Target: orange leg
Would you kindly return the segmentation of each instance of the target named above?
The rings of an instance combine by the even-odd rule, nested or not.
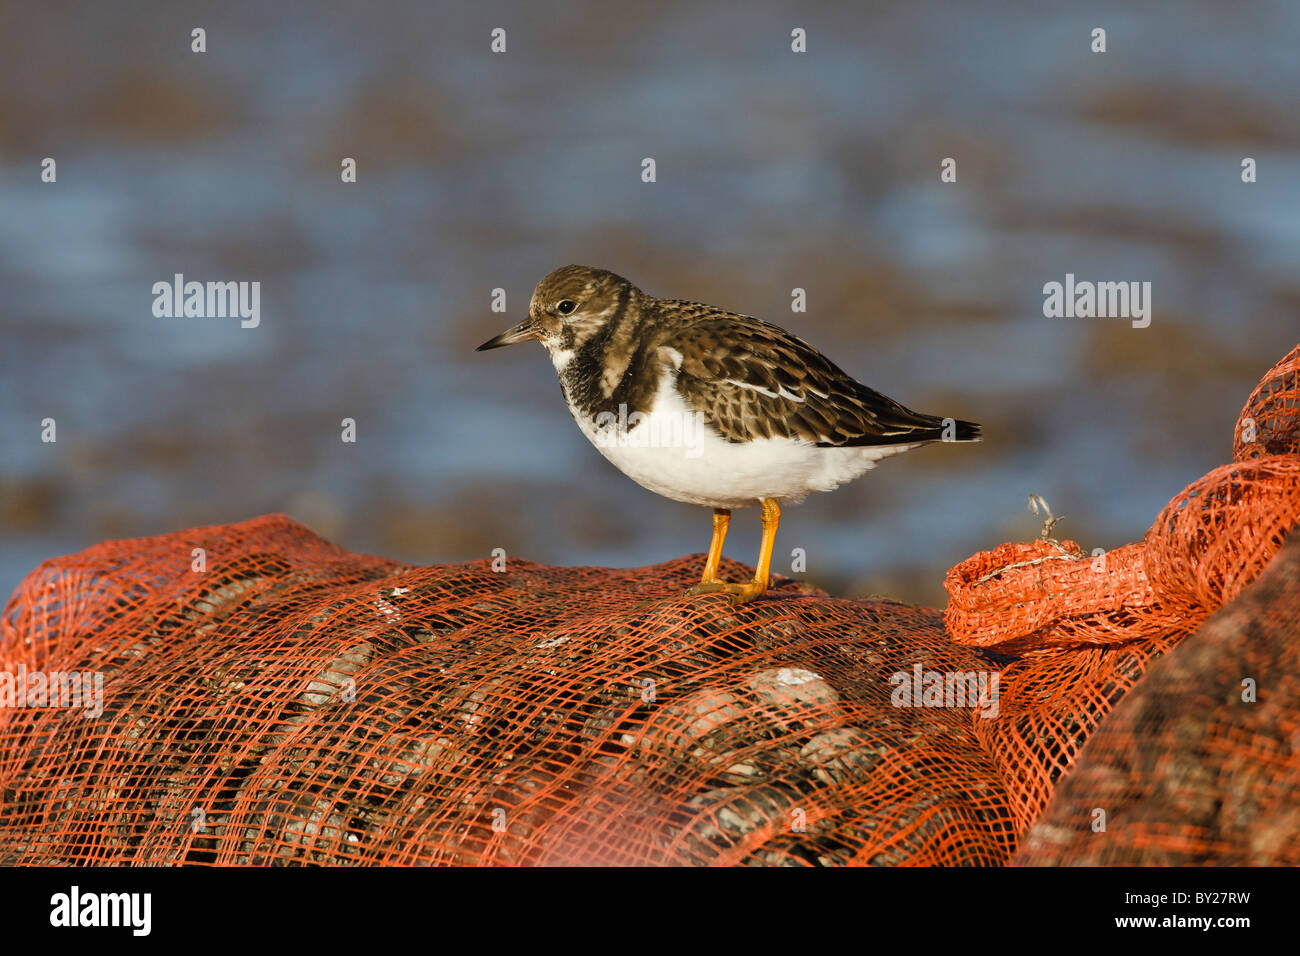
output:
[[[781,512],[777,501],[768,497],[762,501],[761,518],[763,529],[759,557],[754,582],[761,587],[760,594],[768,588],[770,581],[770,567],[774,549],[775,539],[779,524]]]
[[[717,576],[724,543],[729,527],[731,511],[724,509],[715,509],[713,517],[713,535],[700,583],[688,590],[688,594],[709,593],[725,589],[726,585]]]
[[[702,577],[701,582],[705,584],[718,582],[717,574],[719,567],[724,543],[729,527],[731,512],[725,509],[715,509],[713,517],[713,535]]]
[[[721,592],[728,594],[734,604],[745,604],[764,594],[770,584],[770,568],[780,516],[780,507],[774,499],[767,498],[762,501],[761,517],[763,530],[760,552],[754,579],[746,584],[736,584],[719,581],[717,577],[718,564],[730,517],[729,511],[716,510],[714,517],[714,536],[701,583],[687,591],[687,595]]]

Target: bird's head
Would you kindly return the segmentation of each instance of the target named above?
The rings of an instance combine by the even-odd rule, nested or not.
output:
[[[480,351],[531,339],[539,340],[552,355],[572,353],[600,331],[625,307],[637,290],[629,281],[609,271],[585,266],[571,265],[550,272],[537,286],[530,302],[528,318],[479,346]]]

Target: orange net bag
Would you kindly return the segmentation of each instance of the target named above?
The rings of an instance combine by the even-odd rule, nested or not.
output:
[[[767,599],[735,609],[723,597],[683,598],[702,561],[699,555],[644,569],[551,568],[520,561],[417,567],[343,551],[282,516],[103,545],[41,565],[14,593],[0,621],[0,864],[1005,864],[1069,772],[1116,707],[1136,698],[1150,669],[1181,654],[1180,642],[1224,601],[1248,599],[1266,581],[1241,591],[1278,550],[1297,513],[1295,459],[1273,454],[1213,472],[1170,503],[1143,542],[1095,559],[1066,544],[1009,545],[961,563],[950,575],[949,631],[939,612],[889,602],[838,600],[781,582]],[[1207,724],[1229,741],[1238,730],[1219,709]],[[1230,767],[1239,776],[1264,772],[1249,757]],[[1295,767],[1295,748],[1262,765]],[[1170,698],[1165,721],[1190,703]]]
[[[1052,646],[1121,644],[1166,633],[1178,621],[1158,604],[1146,572],[1145,547],[1132,544],[1094,557],[1086,556],[1076,543],[1042,540],[1029,543],[1010,543],[973,556],[950,570],[944,582],[951,596],[944,618],[954,641],[1009,651],[1037,649]]]
[[[1236,601],[1225,607],[1174,652],[1153,663],[1143,681],[1122,700],[1085,746],[1076,767],[1062,782],[1046,811],[1027,833],[1013,862],[1019,865],[1300,865],[1300,596],[1300,540],[1295,540]]]
[[[1240,416],[1234,432],[1233,459],[1239,462],[1269,455],[1300,455],[1300,345],[1273,367],[1250,396]]]
[[[1093,644],[1111,645],[1174,632],[1189,633],[1220,605],[1236,596],[1280,550],[1284,537],[1300,520],[1300,350],[1299,346],[1272,368],[1249,398],[1236,427],[1235,462],[1218,468],[1187,487],[1166,506],[1148,531],[1143,542],[1089,557],[1073,542],[1038,541],[1027,544],[1009,544],[977,554],[952,568],[944,581],[951,598],[944,618],[954,642],[1019,651]]]
[[[499,574],[488,563],[414,568],[338,550],[282,516],[101,546],[42,566],[19,590],[5,612],[3,669],[103,670],[109,691],[98,719],[67,709],[8,709],[0,738],[0,863],[701,863],[1002,862],[1015,845],[1005,791],[962,710],[894,708],[889,675],[914,668],[988,669],[978,652],[947,643],[937,613],[896,604],[841,601],[779,587],[775,598],[733,610],[724,598],[683,599],[700,566],[695,556],[648,569],[549,568],[514,560]],[[196,546],[212,561],[205,573],[189,569]]]

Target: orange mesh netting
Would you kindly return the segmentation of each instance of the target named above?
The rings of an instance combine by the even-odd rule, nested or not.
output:
[[[103,545],[43,564],[14,593],[0,623],[0,835],[0,863],[998,864],[1007,862],[1091,737],[1095,738],[1051,813],[1055,828],[1036,829],[1028,858],[1048,844],[1060,863],[1097,856],[1081,807],[1114,806],[1113,833],[1127,809],[1164,796],[1170,813],[1193,799],[1194,821],[1152,812],[1142,836],[1129,835],[1129,858],[1153,846],[1196,860],[1217,859],[1245,825],[1256,845],[1295,842],[1295,719],[1297,652],[1294,586],[1254,580],[1300,517],[1300,465],[1293,352],[1246,408],[1269,451],[1215,470],[1173,499],[1142,542],[1093,558],[1066,541],[1004,546],[961,563],[949,575],[948,633],[939,612],[888,602],[832,599],[785,581],[766,599],[735,609],[723,597],[683,598],[703,561],[699,555],[644,569],[552,568],[517,560],[415,568],[342,550],[282,516]],[[1196,656],[1168,652],[1225,602],[1259,608],[1257,659],[1216,618],[1194,640]],[[40,707],[38,684],[81,672],[103,674],[102,714],[87,706]],[[1232,703],[1233,681],[1258,675],[1262,708]],[[1196,782],[1161,762],[1175,745],[1201,761]],[[1240,787],[1234,819],[1214,822],[1215,792]],[[729,577],[751,573],[729,562]]]
[[[1068,864],[1185,865],[1300,865],[1300,586],[1300,541],[1294,539],[1246,592],[1151,668],[1089,740],[1075,768],[1063,781],[1047,810],[1028,833],[1014,861],[1020,865]]]
[[[951,597],[944,619],[955,642],[1010,651],[1086,645],[1107,646],[1152,636],[1190,632],[1216,608],[1235,597],[1277,553],[1285,536],[1300,520],[1300,350],[1299,346],[1272,368],[1249,398],[1235,428],[1234,462],[1216,469],[1187,487],[1162,510],[1141,543],[1086,557],[1075,542],[1036,541],[1028,544],[1009,544],[973,556],[949,570],[945,583]]]
[[[1238,461],[1278,454],[1300,454],[1300,379],[1300,346],[1296,347],[1265,376],[1247,401],[1234,432],[1233,459]]]

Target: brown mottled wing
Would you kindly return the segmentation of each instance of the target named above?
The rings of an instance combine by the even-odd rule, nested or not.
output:
[[[691,408],[700,412],[730,442],[772,437],[796,437],[824,446],[891,445],[940,440],[944,420],[913,411],[854,380],[807,343],[776,326],[749,317],[717,312],[669,333],[661,344],[683,355],[676,387]],[[978,425],[957,421],[955,439],[968,441],[978,437]]]

